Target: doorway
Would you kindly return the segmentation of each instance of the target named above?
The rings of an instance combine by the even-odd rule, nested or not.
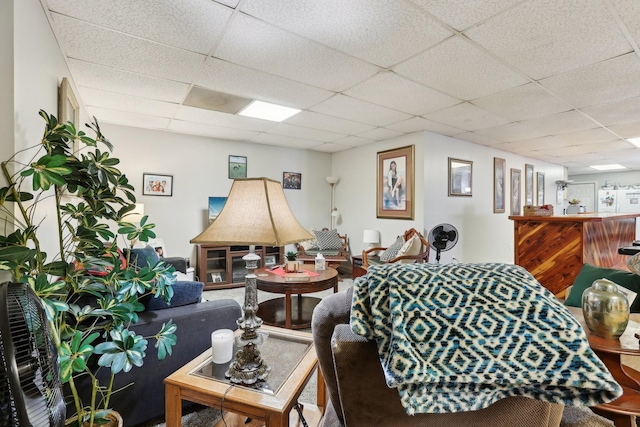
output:
[[[567,200],[577,199],[581,200],[580,205],[585,206],[586,212],[597,212],[596,205],[596,200],[597,190],[596,192],[597,182],[574,182],[568,184],[567,191]]]

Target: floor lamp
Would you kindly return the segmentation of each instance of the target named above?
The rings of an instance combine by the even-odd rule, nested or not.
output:
[[[258,308],[256,276],[254,272],[262,258],[255,253],[255,245],[270,246],[281,246],[314,238],[298,222],[289,207],[280,182],[265,178],[235,179],[227,200],[221,212],[206,230],[189,242],[197,244],[238,245],[249,245],[249,253],[243,257],[248,272],[246,276],[243,316],[236,321],[242,334],[235,339],[236,346],[240,348],[225,375],[234,383],[253,384],[267,377],[270,369],[261,357],[258,347],[266,339],[266,333],[258,331],[263,321],[257,315]]]
[[[334,205],[334,189],[335,185],[339,182],[340,177],[328,176],[330,177],[326,177],[326,181],[330,184],[331,188],[331,229],[334,229],[334,219],[337,219],[338,215],[338,211],[336,207]]]

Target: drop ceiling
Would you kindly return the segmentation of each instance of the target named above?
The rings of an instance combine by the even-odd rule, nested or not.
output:
[[[102,122],[332,153],[422,130],[429,131],[566,166],[570,174],[593,173],[592,164],[618,163],[632,170],[640,170],[640,151],[625,139],[640,136],[640,6],[639,0],[348,0],[41,0],[87,111]],[[198,107],[193,98],[208,99],[208,90],[220,97],[256,99],[304,110],[281,124]]]

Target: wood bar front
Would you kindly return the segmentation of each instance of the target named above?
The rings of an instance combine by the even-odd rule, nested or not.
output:
[[[636,238],[636,218],[639,214],[621,214],[589,213],[583,214],[556,216],[509,216],[514,222],[514,247],[515,253],[514,262],[527,270],[546,288],[555,294],[559,294],[572,284],[584,263],[605,267],[625,269],[628,256],[618,254],[618,247],[629,246]]]

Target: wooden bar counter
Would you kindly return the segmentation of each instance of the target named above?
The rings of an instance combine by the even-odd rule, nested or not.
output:
[[[636,213],[628,214],[584,213],[582,214],[555,216],[512,216],[508,218],[514,221],[514,247],[515,253],[514,262],[527,270],[544,286],[555,294],[561,294],[568,287],[572,285],[583,264],[587,263],[598,266],[625,269],[628,256],[618,254],[618,247],[630,245],[636,238],[636,219],[640,214]]]

